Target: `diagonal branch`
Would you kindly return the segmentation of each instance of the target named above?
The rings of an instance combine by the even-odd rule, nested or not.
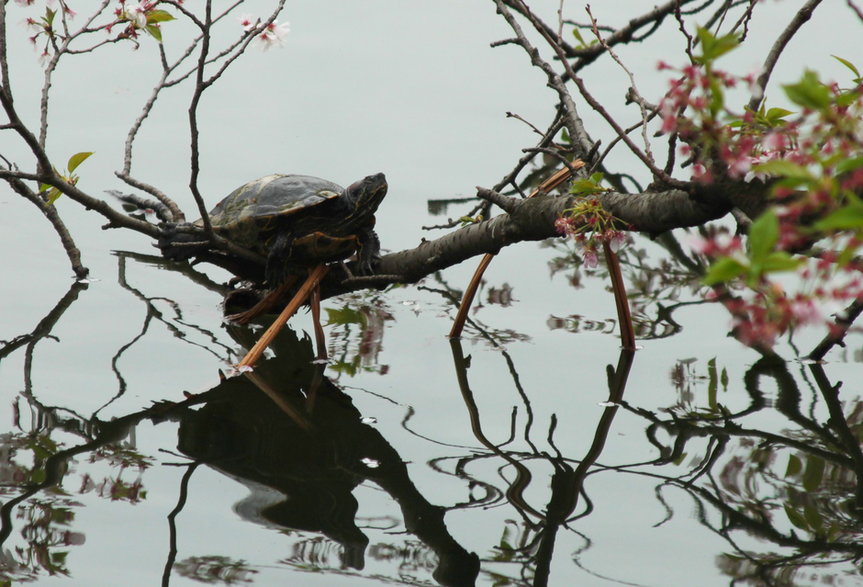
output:
[[[629,148],[632,153],[642,161],[656,179],[668,186],[680,189],[691,189],[690,184],[673,178],[662,169],[658,168],[648,155],[637,146],[620,125],[588,90],[582,79],[578,76],[566,57],[565,53],[553,36],[549,34],[541,21],[536,17],[523,0],[517,0],[521,6],[521,11],[534,27],[543,37],[550,48],[554,51],[564,67],[566,74],[577,86],[581,95],[588,103],[606,122]],[[561,88],[554,88],[566,95],[564,104],[572,103],[572,113],[576,111],[571,97],[566,90],[560,77],[554,72],[555,81],[560,80]],[[547,63],[540,59],[537,51],[533,49],[535,53],[531,55],[532,62],[544,63],[550,69]],[[495,0],[500,9],[503,0]],[[519,30],[514,29],[517,35],[521,34],[520,42],[523,37]],[[527,45],[526,38],[521,44]]]
[[[589,138],[571,95],[566,89],[564,81],[551,66],[550,64],[541,58],[539,52],[527,39],[521,27],[503,0],[495,0],[497,10],[505,19],[516,34],[518,44],[527,52],[533,65],[539,68],[545,73],[548,80],[548,84],[558,95],[561,105],[566,112],[565,124],[575,147],[574,155],[579,158],[586,158],[588,153],[593,149],[593,141]],[[535,23],[535,28],[542,30],[542,23]],[[551,39],[553,34],[546,31],[547,39]],[[528,10],[526,6],[521,3],[524,10]]]
[[[820,4],[822,0],[809,0],[796,14],[779,36],[774,43],[762,67],[762,72],[757,78],[753,93],[748,104],[748,110],[756,111],[762,101],[767,84],[774,68],[786,46],[803,24],[809,20],[816,7]]]

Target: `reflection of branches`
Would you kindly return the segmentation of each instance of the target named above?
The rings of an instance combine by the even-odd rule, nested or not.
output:
[[[111,360],[111,367],[118,381],[118,389],[116,394],[94,412],[94,416],[124,394],[126,389],[126,382],[118,366],[121,357],[148,333],[151,321],[154,319],[161,323],[173,336],[201,349],[217,358],[230,363],[230,357],[235,354],[232,348],[220,342],[212,332],[200,327],[195,326],[183,321],[179,305],[175,302],[166,298],[147,296],[142,292],[128,283],[126,274],[127,264],[127,259],[131,258],[138,261],[154,262],[164,266],[169,264],[160,257],[149,257],[122,252],[117,252],[118,262],[118,282],[121,287],[129,292],[143,303],[146,310],[141,329],[130,341],[119,347]],[[179,329],[173,322],[181,324],[187,328],[191,328],[206,336],[211,344],[207,345],[199,343],[189,339],[187,331]],[[166,319],[156,305],[157,300],[167,303],[174,313],[173,321]],[[212,347],[222,347],[225,352],[225,356],[220,356]],[[185,273],[195,272],[189,266],[182,269]]]
[[[638,246],[640,242],[637,238],[617,253],[625,273],[628,299],[632,307],[633,320],[638,338],[644,340],[666,338],[679,333],[683,328],[674,318],[674,313],[678,310],[689,306],[710,303],[699,297],[686,301],[680,301],[685,288],[697,292],[697,284],[704,271],[702,262],[697,258],[691,258],[683,252],[677,239],[670,233],[665,233],[656,241],[672,253],[671,257],[664,257],[655,263],[651,261],[646,251]],[[553,274],[567,269],[572,272],[566,277],[574,287],[581,287],[582,271],[590,277],[609,278],[604,259],[599,259],[599,268],[585,270],[571,243],[559,240],[548,240],[544,245],[561,253],[548,262]],[[610,318],[604,321],[589,320],[577,315],[566,317],[550,316],[549,323],[551,328],[563,328],[571,332],[590,330],[613,331],[616,323]]]
[[[491,455],[502,460],[516,472],[514,479],[507,479],[506,498],[522,518],[524,526],[534,537],[517,548],[519,555],[510,558],[521,565],[522,575],[533,574],[531,585],[548,585],[556,535],[561,527],[590,513],[592,506],[583,490],[583,481],[601,453],[624,392],[633,357],[632,351],[622,350],[617,368],[608,367],[609,395],[606,408],[597,426],[592,444],[576,467],[572,466],[555,445],[553,437],[557,422],[556,416],[552,416],[547,439],[557,456],[539,452],[529,438],[525,438],[533,451],[526,454],[501,449],[503,445],[491,442],[483,432],[479,410],[475,402],[467,377],[468,364],[461,350],[460,341],[453,339],[451,343],[458,382],[470,419],[472,429],[477,440],[490,451]],[[526,463],[538,459],[548,461],[554,467],[550,482],[551,494],[543,513],[529,503],[525,497],[525,492],[533,480],[533,476]],[[582,495],[588,504],[583,512],[572,516]],[[525,397],[526,406],[531,404]]]
[[[170,584],[170,574],[175,562],[177,551],[177,537],[176,518],[185,506],[188,496],[188,486],[192,476],[197,468],[197,464],[194,463],[188,466],[181,479],[177,504],[167,517],[169,528],[169,550],[162,578],[162,584],[166,586]]]
[[[707,505],[723,514],[723,523],[715,528],[709,521],[712,516],[700,516],[701,523],[727,540],[737,555],[725,555],[720,561],[725,571],[740,578],[759,577],[769,583],[780,573],[787,577],[812,563],[863,558],[863,548],[859,544],[862,487],[863,457],[858,438],[848,424],[858,426],[862,411],[856,408],[850,416],[845,416],[838,394],[839,385],[830,384],[822,364],[810,364],[810,370],[830,417],[826,426],[799,411],[800,391],[785,364],[772,358],[762,358],[746,372],[744,383],[752,401],[748,408],[732,413],[719,404],[704,412],[672,410],[672,419],[661,419],[647,410],[623,406],[652,423],[647,430],[650,441],[660,449],[660,457],[651,463],[609,468],[662,479],[664,484],[678,487],[690,493],[702,507]],[[763,377],[769,377],[776,385],[775,409],[800,428],[777,433],[743,425],[742,419],[755,415],[769,406],[760,389]],[[690,472],[676,477],[658,475],[644,467],[662,465],[682,458],[692,438],[709,438],[705,455]],[[759,554],[738,545],[732,533],[741,530],[777,546],[794,549],[789,555]],[[797,530],[809,534],[811,539],[780,528],[783,519],[775,514],[781,510]],[[652,432],[660,428],[673,435],[673,447],[664,447]],[[789,456],[785,473],[771,471],[771,466],[784,453]],[[733,563],[735,556],[747,563],[743,567]],[[773,486],[774,499],[763,490]],[[673,511],[666,505],[669,519]]]
[[[472,335],[470,340],[484,340],[492,347],[505,352],[505,345],[514,342],[522,342],[530,340],[528,335],[511,329],[500,329],[492,328],[482,323],[478,319],[467,317],[466,320],[468,333]],[[440,284],[442,288],[435,288],[427,286],[418,286],[419,290],[433,293],[440,296],[446,300],[448,309],[457,309],[463,292],[451,286],[441,273],[435,274],[435,280]],[[474,311],[480,310],[481,305],[474,306]]]
[[[52,330],[60,318],[65,312],[77,299],[80,292],[86,290],[88,286],[86,282],[75,281],[70,287],[66,294],[61,298],[50,312],[39,322],[31,333],[17,336],[9,341],[0,341],[0,361],[22,346],[26,345],[31,349],[43,338],[49,337]]]
[[[863,311],[863,300],[858,299],[854,301],[839,315],[835,319],[835,326],[815,348],[810,352],[809,357],[812,360],[818,361],[822,360],[829,350],[838,345],[843,346],[844,339],[850,328]]]
[[[530,401],[521,383],[514,361],[504,345],[513,340],[524,340],[523,335],[517,333],[509,334],[513,331],[503,331],[490,329],[474,318],[466,317],[466,322],[469,327],[468,331],[474,333],[479,338],[485,341],[500,352],[505,361],[516,390],[524,406],[526,418],[523,434],[523,438],[533,451],[537,451],[530,437],[534,417]],[[442,296],[450,303],[452,308],[457,308],[462,296],[446,283],[442,275],[436,276],[444,289],[434,289],[421,287],[427,291],[431,291]],[[454,357],[459,365],[458,357],[461,353],[461,346],[453,344]],[[515,411],[512,418],[515,422]]]
[[[14,527],[12,513],[18,506],[44,490],[61,485],[68,470],[68,464],[75,456],[95,451],[109,444],[118,442],[126,438],[137,423],[146,418],[159,418],[163,412],[163,406],[157,405],[150,408],[106,422],[93,419],[81,423],[80,432],[88,437],[87,442],[62,450],[58,450],[46,458],[41,464],[41,470],[31,475],[36,481],[22,485],[20,494],[0,505],[0,549],[9,537]]]

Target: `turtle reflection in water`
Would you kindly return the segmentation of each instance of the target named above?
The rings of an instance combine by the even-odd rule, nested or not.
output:
[[[457,541],[445,524],[449,509],[430,502],[412,480],[405,460],[377,427],[367,424],[351,397],[323,373],[323,366],[313,364],[314,352],[310,339],[286,327],[273,342],[273,355],[264,359],[249,376],[227,378],[215,387],[171,408],[170,416],[179,420],[178,449],[185,455],[248,487],[249,495],[233,507],[244,520],[287,531],[279,539],[292,549],[291,559],[300,569],[313,564],[322,575],[338,576],[342,568],[364,569],[370,533],[384,539],[389,532],[358,524],[357,515],[363,498],[363,513],[377,506],[360,487],[376,486],[398,505],[403,526],[412,538],[392,533],[392,551],[416,554],[410,561],[427,563],[435,580],[448,587],[475,585],[480,559]],[[407,572],[397,556],[375,560],[374,572],[392,570],[395,577]],[[227,332],[241,345],[247,347],[254,335],[247,329],[228,325]],[[338,564],[329,558],[330,551],[338,553]]]
[[[303,269],[348,258],[356,251],[358,273],[370,274],[374,262],[379,258],[380,244],[374,229],[376,211],[387,192],[387,183],[383,172],[367,177],[345,188],[324,179],[304,175],[274,174],[250,182],[236,189],[210,211],[209,216],[215,232],[236,244],[258,253],[266,258],[266,280],[273,289]],[[197,236],[179,231],[174,227],[160,243],[163,254],[168,258],[185,260],[206,250],[207,243],[193,242]],[[201,228],[204,221],[200,218],[193,224]],[[247,321],[253,316],[245,315],[241,321]]]

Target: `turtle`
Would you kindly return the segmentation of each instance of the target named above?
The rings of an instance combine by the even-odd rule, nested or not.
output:
[[[373,262],[379,257],[380,243],[374,229],[375,213],[387,191],[387,182],[384,173],[376,173],[344,188],[333,182],[313,176],[292,174],[272,174],[247,183],[234,190],[208,213],[214,231],[219,235],[266,258],[266,280],[273,287],[290,275],[312,266],[346,259],[356,252],[358,271],[363,274],[371,273]],[[192,242],[201,238],[187,232],[167,230],[159,245],[166,258],[187,259],[206,250],[206,243]],[[203,219],[198,219],[192,225],[203,228]]]

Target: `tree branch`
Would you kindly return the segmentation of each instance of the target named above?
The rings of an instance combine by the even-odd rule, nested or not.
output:
[[[762,67],[762,73],[758,76],[753,93],[748,104],[748,110],[756,111],[762,101],[767,84],[778,60],[788,43],[802,26],[806,22],[810,19],[813,12],[822,0],[809,0],[795,15],[774,43]]]
[[[566,113],[565,124],[575,148],[574,155],[579,158],[586,158],[587,154],[592,150],[593,144],[584,127],[571,96],[565,87],[565,83],[549,64],[540,57],[539,52],[527,39],[519,24],[514,17],[503,0],[495,0],[498,12],[502,15],[516,34],[518,44],[523,48],[530,58],[532,64],[542,70],[548,78],[548,84],[558,95],[561,104]],[[535,28],[542,30],[541,24],[534,24]],[[526,6],[522,4],[524,10],[528,10]],[[550,36],[554,33],[546,33]]]

